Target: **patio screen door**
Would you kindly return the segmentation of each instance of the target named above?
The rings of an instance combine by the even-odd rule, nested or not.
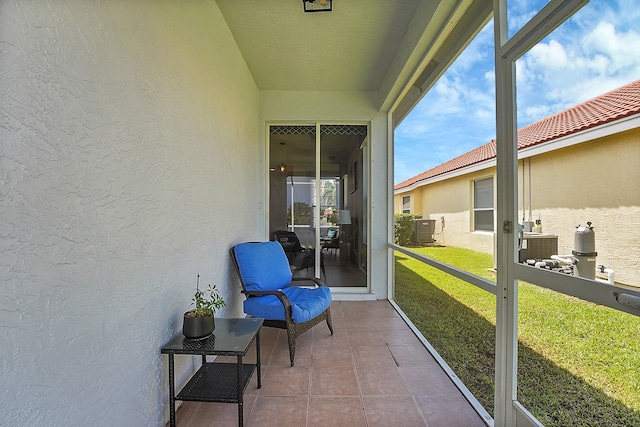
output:
[[[327,285],[335,287],[367,287],[366,272],[367,265],[366,238],[367,215],[366,198],[366,143],[368,136],[368,125],[269,125],[269,233],[272,240],[278,230],[285,230],[294,234],[300,242],[304,253],[288,254],[295,275],[303,276],[312,275],[323,280]]]

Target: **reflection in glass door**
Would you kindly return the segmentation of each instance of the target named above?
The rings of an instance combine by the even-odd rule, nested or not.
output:
[[[289,258],[294,275],[303,276],[313,275],[333,287],[367,287],[366,270],[366,188],[365,177],[367,126],[340,125],[306,126],[270,126],[269,156],[270,174],[270,188],[269,225],[271,238],[280,240]],[[321,137],[316,138],[317,129]]]
[[[270,148],[269,152],[270,170],[270,202],[269,213],[270,239],[280,241],[289,259],[294,275],[320,277],[316,272],[315,230],[316,224],[314,212],[316,204],[315,156],[316,136],[316,126],[271,126],[270,131]]]

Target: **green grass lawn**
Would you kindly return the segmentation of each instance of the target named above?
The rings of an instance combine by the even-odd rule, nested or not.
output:
[[[519,285],[519,339],[518,400],[546,426],[640,426],[640,318],[525,283]],[[493,295],[397,252],[396,264],[395,301],[486,409],[492,414],[494,394],[495,299]],[[493,263],[492,256],[458,248],[413,248],[417,252],[494,281],[496,276],[490,269]]]

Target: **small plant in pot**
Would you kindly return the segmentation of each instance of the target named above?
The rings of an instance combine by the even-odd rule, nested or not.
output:
[[[199,280],[200,276],[198,273],[196,290],[193,300],[195,308],[184,313],[183,324],[183,335],[189,339],[200,339],[208,337],[215,329],[214,316],[215,312],[226,305],[216,286],[209,285],[207,290],[199,290]]]

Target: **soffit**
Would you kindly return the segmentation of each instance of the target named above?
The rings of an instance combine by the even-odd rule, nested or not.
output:
[[[217,4],[260,90],[329,91],[378,91],[385,76],[399,49],[421,0],[334,0],[332,12],[303,13],[302,0],[218,0]],[[438,4],[441,0],[431,0],[430,3]]]

